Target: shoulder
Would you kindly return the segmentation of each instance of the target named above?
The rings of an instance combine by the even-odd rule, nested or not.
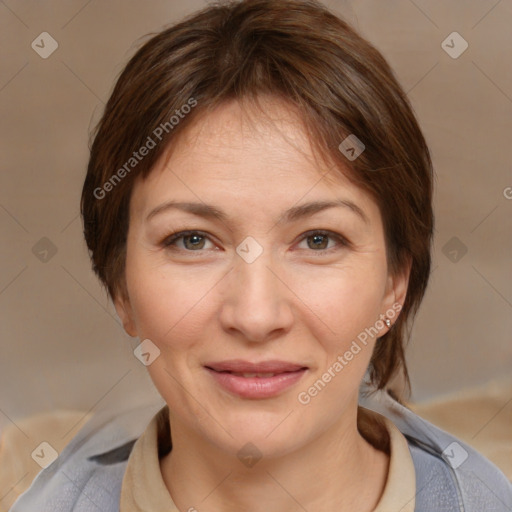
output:
[[[378,391],[366,396],[361,395],[360,400],[362,405],[379,413],[391,420],[406,438],[413,461],[416,474],[416,508],[417,512],[463,510],[467,512],[508,512],[512,509],[512,485],[499,468],[467,444],[432,424],[395,400],[386,391]]]
[[[134,444],[158,410],[162,409],[162,404],[152,404],[118,412],[106,411],[94,415],[63,450],[52,464],[40,472],[26,491],[18,497],[10,511],[21,512],[32,510],[59,512],[83,512],[98,508],[105,512],[118,511],[122,480],[124,475],[128,458]]]

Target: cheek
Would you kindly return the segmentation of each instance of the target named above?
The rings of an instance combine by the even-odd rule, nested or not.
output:
[[[342,272],[332,272],[328,279],[316,279],[316,285],[303,283],[302,290],[303,296],[308,298],[310,302],[305,301],[311,309],[308,315],[303,307],[303,319],[308,318],[308,329],[319,344],[314,346],[315,358],[319,365],[308,381],[301,388],[297,398],[300,404],[313,403],[312,414],[325,414],[318,411],[341,411],[346,404],[346,400],[355,395],[370,361],[377,338],[375,326],[381,312],[382,299],[386,283],[379,271],[373,272],[368,267],[358,272],[354,268],[346,269]]]
[[[385,278],[379,266],[362,266],[358,268],[349,266],[342,268],[330,268],[312,272],[308,276],[304,272],[295,282],[297,296],[303,301],[302,311],[310,310],[308,315],[311,323],[311,327],[316,326],[317,339],[323,339],[325,344],[335,348],[342,348],[366,328],[374,325],[380,314],[385,286]]]
[[[138,260],[134,258],[130,266],[127,265],[127,283],[136,327],[139,337],[149,338],[161,348],[168,344],[179,335],[180,347],[188,347],[187,339],[191,341],[199,335],[201,323],[206,312],[206,308],[210,299],[205,294],[212,287],[213,283],[209,286],[202,277],[193,275],[186,271],[180,272],[178,268],[172,272],[166,272],[160,267],[155,267],[142,260]]]

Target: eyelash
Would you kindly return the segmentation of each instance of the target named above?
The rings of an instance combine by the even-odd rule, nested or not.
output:
[[[173,250],[183,250],[175,248],[174,244],[177,240],[193,235],[198,235],[204,238],[209,238],[208,234],[202,231],[194,230],[190,230],[186,231],[181,231],[170,234],[163,240],[162,245],[165,248]],[[350,247],[350,242],[345,237],[333,232],[325,230],[313,230],[304,233],[299,241],[299,243],[308,238],[315,235],[321,235],[336,240],[341,247]],[[318,256],[329,254],[334,251],[340,248],[338,247],[332,247],[328,249],[310,250],[310,252],[319,253]],[[196,251],[183,249],[184,252],[192,253],[196,252],[201,253],[202,251],[208,249],[199,249]]]

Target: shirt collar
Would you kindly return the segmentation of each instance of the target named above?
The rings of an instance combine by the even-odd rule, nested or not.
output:
[[[143,433],[133,446],[122,482],[120,512],[142,512],[148,510],[166,510],[170,512],[179,512],[165,484],[161,473],[159,460],[172,449],[169,421],[169,410],[167,404],[154,416]],[[365,425],[369,432],[380,423],[387,430],[390,450],[390,464],[384,491],[374,512],[388,512],[394,510],[405,512],[414,512],[416,485],[414,464],[409,449],[407,440],[391,420],[369,409],[360,406],[358,410],[358,424]],[[383,446],[387,444],[385,439]]]

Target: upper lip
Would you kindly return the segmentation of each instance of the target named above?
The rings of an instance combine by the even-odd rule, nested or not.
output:
[[[245,373],[279,373],[295,371],[302,369],[307,368],[305,365],[276,360],[269,360],[255,363],[239,359],[207,363],[205,366],[216,371],[225,371]]]

